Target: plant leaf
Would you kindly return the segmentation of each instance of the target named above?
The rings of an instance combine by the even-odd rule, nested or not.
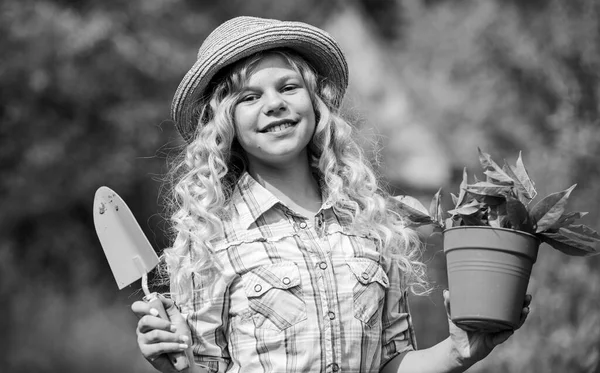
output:
[[[521,202],[525,205],[529,204],[533,198],[531,197],[529,192],[521,182],[516,174],[513,170],[514,168],[512,167],[505,161],[503,168],[504,171],[515,180],[515,184],[514,184],[517,196]]]
[[[506,185],[501,185],[488,182],[478,182],[478,183],[470,185],[466,187],[467,192],[479,195],[497,197],[503,197],[511,191],[511,187]]]
[[[497,171],[489,170],[487,170],[483,172],[486,176],[486,181],[489,182],[505,185],[514,185],[515,181],[511,179],[509,180],[505,177],[509,177],[503,170],[501,174]]]
[[[493,161],[490,155],[482,151],[478,147],[479,157],[480,163],[484,170],[484,174],[486,174],[488,182],[495,182],[513,185],[514,181],[509,175],[507,175],[497,163]]]
[[[454,193],[450,193],[453,203],[454,206],[457,206],[458,204],[458,198]]]
[[[483,204],[490,206],[495,206],[501,204],[505,202],[505,197],[503,196],[496,196],[480,195],[472,193],[469,193],[474,199]]]
[[[437,222],[441,225],[443,225],[444,221],[443,215],[443,211],[441,203],[441,197],[442,189],[440,188],[436,193],[433,198],[431,204],[430,203],[429,213],[433,221]]]
[[[558,233],[543,232],[540,236],[543,242],[545,242],[554,248],[568,255],[577,256],[590,256],[600,253],[600,236],[597,232],[586,226],[582,225],[571,225],[571,226],[559,228]]]
[[[537,223],[536,233],[538,233],[546,231],[560,219],[564,211],[566,203],[572,190],[576,187],[576,183],[572,186],[564,191],[551,194],[536,204],[531,211],[531,214]]]
[[[448,213],[452,215],[472,215],[478,212],[480,212],[479,211],[481,207],[481,203],[476,200],[473,200],[469,203],[452,210],[449,210]]]
[[[431,223],[432,219],[427,213],[426,209],[424,207],[415,205],[413,201],[405,196],[395,196],[390,199],[390,202],[393,202],[391,209],[399,214],[404,218],[412,222],[417,223]]]
[[[506,212],[509,225],[510,223],[510,228],[522,231],[529,233],[534,233],[534,224],[525,205],[518,199],[515,198],[511,195],[506,195]]]
[[[537,193],[534,182],[530,178],[522,160],[521,153],[520,151],[516,164],[516,167],[512,170],[517,177],[520,183],[526,190],[530,199],[536,198]]]
[[[583,218],[583,217],[589,213],[586,212],[569,212],[571,213],[566,213],[562,215],[561,216],[557,222],[547,229],[551,232],[556,231],[561,227],[565,227],[572,224],[575,220]]]
[[[488,224],[490,227],[497,228],[503,228],[503,221],[504,219],[496,218],[498,219],[488,220]]]
[[[456,204],[455,202],[455,207],[459,207],[465,200],[466,194],[466,190],[468,183],[468,178],[467,171],[466,167],[464,168],[463,169],[463,177],[461,183],[459,187],[459,194]]]
[[[455,222],[453,218],[447,218],[445,221],[445,226],[444,224],[445,229],[451,228],[455,226],[458,226],[458,223]]]
[[[583,240],[594,241],[600,241],[600,236],[598,232],[585,225],[580,224],[576,225],[570,225],[566,227],[560,228],[559,231],[563,230],[564,231],[568,231],[572,235],[576,235]]]
[[[471,215],[461,215],[462,225],[475,226],[484,226],[489,225],[486,222],[482,220],[481,215],[482,214],[475,214]]]
[[[488,224],[493,227],[500,228],[508,228],[510,224],[508,219],[507,212],[507,204],[504,200],[503,203],[492,206],[488,206],[487,212]]]

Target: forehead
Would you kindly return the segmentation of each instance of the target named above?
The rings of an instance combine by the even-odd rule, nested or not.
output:
[[[274,75],[281,75],[285,74],[296,75],[300,75],[296,68],[296,67],[289,63],[288,60],[281,55],[272,53],[270,54],[266,54],[248,65],[248,73],[247,80],[251,80],[254,78],[262,76],[266,77]]]

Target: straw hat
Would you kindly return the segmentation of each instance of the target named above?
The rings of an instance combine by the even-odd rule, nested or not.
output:
[[[215,29],[205,40],[199,50],[196,62],[184,77],[175,94],[171,108],[171,115],[180,133],[187,142],[191,141],[198,119],[194,114],[194,106],[210,92],[205,92],[211,80],[220,69],[257,52],[283,47],[292,49],[305,58],[318,74],[332,82],[339,92],[335,105],[340,105],[348,83],[348,67],[344,56],[337,42],[328,34],[319,28],[300,22],[283,21],[244,16],[228,20]]]

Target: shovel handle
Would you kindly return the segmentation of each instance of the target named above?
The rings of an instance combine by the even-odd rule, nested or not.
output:
[[[167,355],[170,361],[177,371],[180,371],[189,367],[189,362],[185,353],[183,352],[174,352]],[[168,316],[160,299],[156,295],[156,293],[152,293],[143,298],[150,306],[158,311],[160,317],[166,320],[170,320]]]

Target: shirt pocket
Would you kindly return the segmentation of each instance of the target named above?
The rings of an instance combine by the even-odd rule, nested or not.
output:
[[[345,260],[356,282],[353,287],[353,309],[354,317],[370,327],[375,326],[377,322],[381,317],[381,312],[385,298],[386,290],[389,286],[389,280],[385,272],[378,262],[364,258],[353,258]]]
[[[245,293],[248,299],[250,311],[256,328],[273,329],[282,331],[302,321],[307,319],[306,306],[303,295],[299,269],[294,262],[280,262],[255,268],[244,274],[241,279]]]

